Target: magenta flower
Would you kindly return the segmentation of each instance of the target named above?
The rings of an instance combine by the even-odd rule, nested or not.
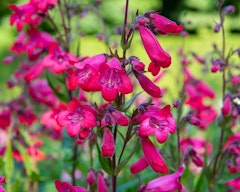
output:
[[[18,120],[20,123],[25,124],[29,126],[30,126],[37,120],[37,116],[34,114],[32,109],[30,108],[22,110],[20,110],[18,112]]]
[[[147,93],[153,97],[154,97],[158,98],[162,96],[160,88],[153,83],[149,78],[148,80],[148,77],[141,73],[135,72],[137,73],[134,73],[141,86]]]
[[[38,15],[36,11],[37,11],[35,5],[30,3],[25,4],[20,6],[17,6],[13,4],[9,4],[8,7],[10,9],[15,12],[10,16],[10,25],[12,25],[16,23],[16,27],[18,31],[21,31],[24,25],[27,24],[32,26],[33,27],[34,27],[40,24],[42,20],[42,18]]]
[[[102,127],[110,125],[114,125],[118,124],[122,126],[127,126],[129,122],[127,117],[120,111],[116,109],[113,105],[106,105],[108,106],[103,106],[104,109],[102,111],[106,110],[106,112],[102,120],[101,121],[101,125]]]
[[[168,172],[168,168],[164,160],[161,156],[156,148],[149,138],[141,138],[142,148],[144,155],[145,158],[148,163],[155,172],[157,172],[165,174]]]
[[[8,109],[0,111],[0,128],[5,129],[7,129],[11,122],[11,114],[10,110],[6,110]]]
[[[170,105],[166,105],[163,109],[160,109],[156,107],[149,107],[144,113],[139,115],[138,118],[141,124],[140,125],[139,132],[138,132],[140,137],[147,137],[151,135],[155,134],[156,138],[159,143],[165,143],[168,138],[168,133],[172,134],[175,132],[176,128],[176,124],[174,119],[170,111]]]
[[[163,16],[156,13],[151,13],[153,14],[150,14],[151,19],[152,17],[152,21],[155,27],[157,28],[157,32],[161,34],[177,34],[181,32],[184,28],[185,27],[181,26],[178,25],[174,22]]]
[[[94,127],[96,124],[95,113],[93,109],[90,106],[82,104],[75,98],[73,100],[69,102],[69,109],[67,110],[60,111],[57,117],[57,121],[59,125],[63,127],[65,126],[68,134],[70,135],[68,136],[74,137],[78,135],[81,130],[81,129],[85,128],[89,128],[87,129]]]
[[[230,97],[228,95],[224,100],[223,105],[221,109],[221,111],[224,116],[228,116],[231,112],[232,108],[232,102]]]
[[[147,184],[144,191],[147,192],[171,192],[177,190],[181,190],[182,192],[186,192],[186,190],[184,186],[180,183],[179,179],[182,175],[184,171],[184,167],[180,167],[175,173],[169,175],[163,176],[153,180],[148,183]]]
[[[230,180],[225,183],[226,186],[230,186],[232,188],[236,190],[240,190],[240,177],[237,177],[237,178]]]
[[[109,60],[106,64],[102,64],[100,68],[99,69],[99,74],[93,76],[89,85],[91,90],[93,91],[97,91],[101,90],[102,91],[102,95],[105,100],[111,102],[116,98],[119,92],[123,94],[127,94],[132,92],[133,91],[133,87],[130,79],[126,74],[125,70],[122,69],[120,61],[117,58],[113,57],[113,58]]]
[[[70,61],[76,61],[77,59],[75,56],[69,53],[67,53],[61,50],[60,46],[56,43],[52,43],[50,46],[49,50],[49,54],[43,58],[42,63],[43,66],[49,68],[51,72],[58,74],[64,72],[70,64]]]
[[[59,180],[56,180],[55,182],[55,186],[58,192],[88,192],[88,190],[80,186],[73,186],[66,182],[63,182]]]
[[[130,169],[130,171],[132,174],[136,174],[140,172],[146,168],[147,168],[149,164],[148,163],[145,158],[146,157],[143,157],[141,158],[132,164],[131,163]]]
[[[102,155],[103,157],[107,157],[108,158],[112,157],[115,152],[115,144],[113,135],[111,131],[107,128],[105,129],[104,130],[103,136],[101,149]]]
[[[171,62],[171,58],[169,54],[163,50],[158,41],[154,35],[150,30],[143,26],[139,26],[138,29],[139,30],[141,39],[145,49],[148,55],[151,60],[151,62],[149,66],[148,71],[152,73],[152,75],[156,76],[159,72],[161,67],[164,68],[166,68],[170,66]]]
[[[44,68],[41,62],[34,64],[26,73],[24,77],[24,79],[28,82],[29,82],[35,79],[41,75],[43,73],[44,69]]]
[[[102,173],[100,172],[98,172],[97,175],[97,192],[108,192],[108,189]]]
[[[30,3],[34,4],[36,6],[37,10],[43,13],[47,11],[48,9],[52,9],[55,5],[57,2],[57,0],[30,0]]]
[[[1,185],[2,183],[3,185],[6,181],[5,177],[4,176],[0,176],[0,188],[0,192],[6,192],[6,191]]]
[[[57,98],[54,94],[52,90],[48,84],[46,79],[38,79],[30,84],[28,88],[29,94],[32,98],[36,100],[37,102],[42,103],[46,105],[51,107],[55,107],[57,106],[59,102]]]
[[[96,175],[94,169],[90,169],[88,172],[86,179],[86,181],[89,185],[93,185],[94,184],[96,179]]]

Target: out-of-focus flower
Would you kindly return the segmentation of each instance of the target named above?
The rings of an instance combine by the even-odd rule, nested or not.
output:
[[[229,5],[225,7],[223,11],[225,15],[226,14],[230,14],[235,12],[235,7],[233,5]]]
[[[149,164],[148,163],[145,158],[146,157],[143,157],[141,158],[132,164],[131,163],[130,170],[132,174],[136,174],[140,172],[146,168],[147,168]]]
[[[57,116],[57,121],[60,126],[65,127],[66,127],[67,133],[72,137],[74,137],[78,135],[81,129],[86,128],[90,129],[96,125],[96,121],[95,114],[94,110],[89,106],[84,104],[81,104],[75,97],[73,100],[69,102],[69,109],[67,110],[60,111]]]
[[[107,192],[108,190],[107,186],[102,173],[100,172],[98,172],[97,175],[97,192]]]
[[[223,105],[221,109],[221,111],[224,116],[228,116],[231,112],[232,108],[232,102],[230,96],[226,96],[224,100]]]
[[[236,190],[240,190],[240,177],[237,177],[237,178],[230,180],[225,183],[225,185],[230,187]]]
[[[63,182],[59,180],[56,180],[55,182],[55,186],[58,192],[88,192],[88,190],[83,187],[79,186],[73,186],[66,182]]]
[[[175,173],[169,175],[163,176],[153,180],[148,183],[147,184],[145,188],[144,192],[153,192],[151,191],[158,192],[171,192],[175,190],[181,190],[182,192],[186,192],[186,190],[184,186],[180,183],[179,179],[182,175],[184,171],[184,167],[180,167]]]
[[[2,110],[0,113],[0,128],[5,129],[7,129],[11,122],[11,114],[10,110],[6,109],[7,110]]]
[[[94,169],[90,169],[88,172],[86,179],[86,181],[89,185],[93,185],[94,184],[96,179],[96,175]]]

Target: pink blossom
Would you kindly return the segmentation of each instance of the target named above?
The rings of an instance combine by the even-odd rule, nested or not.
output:
[[[141,138],[142,148],[144,155],[145,158],[148,163],[155,172],[157,172],[165,174],[168,172],[168,168],[164,160],[159,153],[154,145],[149,138]]]
[[[134,73],[141,86],[147,93],[153,97],[157,97],[158,98],[162,96],[160,88],[157,86],[143,74],[141,73],[135,72],[137,73]]]
[[[157,32],[161,34],[177,34],[181,32],[184,28],[183,26],[180,26],[176,24],[176,23],[165,17],[156,13],[151,13],[153,14],[150,14],[151,19],[152,17],[152,21],[154,25],[157,29]]]
[[[44,68],[41,62],[37,62],[39,63],[34,64],[26,73],[24,77],[24,79],[28,82],[32,81],[32,80],[37,78],[38,77],[43,73],[44,69]]]
[[[237,178],[230,180],[225,183],[225,185],[230,187],[236,190],[240,190],[240,177],[237,177]]]
[[[8,7],[10,9],[15,12],[10,16],[10,25],[12,25],[15,23],[16,23],[16,27],[18,31],[21,31],[24,25],[27,24],[32,26],[33,27],[34,27],[40,24],[42,20],[42,18],[38,15],[36,11],[37,11],[35,5],[30,3],[25,4],[20,6],[17,6],[13,4],[9,4]]]
[[[68,136],[74,137],[78,135],[81,130],[81,129],[85,128],[89,128],[87,129],[94,127],[96,124],[95,113],[93,109],[89,106],[84,104],[81,104],[75,97],[73,100],[69,102],[69,109],[59,112],[57,116],[57,121],[60,126],[63,127],[65,126],[68,134],[70,135]]]
[[[128,124],[128,119],[122,112],[118,110],[112,105],[107,105],[109,106],[105,106],[104,105],[106,112],[101,122],[101,125],[104,126],[110,125],[114,125],[118,124],[122,126],[127,126]]]
[[[148,163],[145,158],[146,157],[143,157],[141,158],[132,164],[131,163],[130,170],[132,174],[136,174],[140,172],[146,168],[147,168],[149,164]]]
[[[6,192],[6,191],[1,185],[2,183],[3,185],[6,181],[5,177],[4,176],[0,176],[0,188],[0,192]]]
[[[181,190],[182,192],[186,192],[186,190],[184,186],[180,183],[179,179],[182,175],[184,171],[184,167],[180,167],[175,173],[168,175],[160,177],[149,182],[146,186],[144,191],[147,192],[149,191],[154,192],[171,192],[177,190]]]
[[[117,97],[118,93],[119,92],[123,94],[127,94],[132,92],[133,91],[133,87],[130,79],[126,74],[125,70],[122,69],[120,61],[117,58],[113,57],[113,58],[109,60],[106,64],[102,64],[100,68],[99,69],[99,73],[93,77],[92,76],[91,81],[89,85],[91,90],[93,91],[97,91],[101,90],[103,98],[107,101],[111,102]]]
[[[141,114],[137,117],[141,124],[138,132],[140,137],[146,137],[155,134],[156,138],[159,143],[165,143],[168,138],[168,133],[174,134],[172,133],[174,133],[176,129],[176,125],[175,120],[174,120],[170,111],[170,105],[168,105],[161,109],[160,109],[156,107],[150,107],[142,114]]]
[[[170,66],[171,62],[171,58],[169,54],[163,50],[153,33],[150,30],[143,26],[139,26],[138,29],[139,30],[141,39],[145,49],[148,55],[151,60],[151,62],[149,66],[148,71],[152,73],[152,75],[156,76],[159,72],[161,67],[164,68],[166,68]]]
[[[55,182],[55,186],[58,192],[88,192],[88,190],[80,186],[73,186],[66,182],[63,182],[59,180],[56,180]]]
[[[104,130],[102,144],[101,148],[102,156],[105,157],[109,158],[112,157],[115,152],[115,144],[113,135],[111,131],[107,128],[105,129]]]
[[[18,111],[18,120],[20,123],[25,124],[29,126],[30,126],[37,120],[37,116],[34,114],[32,109],[30,108],[26,108],[28,109],[25,109]]]
[[[42,12],[42,13],[47,11],[48,9],[52,9],[55,5],[57,2],[57,0],[30,0],[30,3],[34,4],[36,7],[38,11]]]
[[[96,178],[95,171],[92,169],[91,168],[88,172],[88,174],[86,178],[86,182],[90,185],[93,185],[95,182]]]
[[[55,107],[57,106],[59,102],[55,95],[54,94],[52,90],[49,86],[46,79],[38,79],[30,84],[28,90],[31,97],[37,101],[51,107]]]
[[[10,110],[5,109],[7,110],[2,110],[0,113],[0,128],[5,129],[7,129],[9,126],[11,122],[11,114]]]
[[[62,129],[62,127],[58,125],[57,121],[56,120],[57,115],[57,111],[52,109],[52,110],[47,111],[43,113],[40,119],[41,124],[46,125],[44,126],[49,127],[53,129],[58,131]]]
[[[221,109],[221,111],[224,116],[228,116],[231,112],[232,106],[232,102],[230,97],[228,95],[224,100],[223,105]]]
[[[62,51],[58,44],[54,43],[53,42],[50,46],[49,50],[49,54],[43,58],[42,62],[43,66],[49,68],[51,72],[58,74],[64,72],[70,64],[70,60],[74,61],[78,59],[73,55],[69,53]]]
[[[97,192],[108,192],[108,189],[102,173],[100,172],[98,172],[97,175]]]

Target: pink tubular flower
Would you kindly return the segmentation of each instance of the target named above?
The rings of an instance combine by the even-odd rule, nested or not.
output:
[[[30,0],[30,3],[34,4],[38,10],[39,11],[43,13],[47,11],[48,9],[52,9],[55,5],[57,2],[57,0]]]
[[[44,69],[44,68],[41,62],[34,64],[26,73],[24,77],[24,79],[28,82],[32,81],[32,80],[37,78],[38,77],[43,73]]]
[[[0,188],[0,192],[6,192],[6,191],[1,185],[2,183],[3,185],[6,181],[5,177],[4,176],[0,176]]]
[[[175,173],[168,175],[160,177],[149,182],[146,186],[144,191],[147,192],[171,192],[175,190],[182,190],[182,192],[186,192],[186,190],[184,186],[180,183],[179,179],[182,175],[184,171],[184,167],[180,167]]]
[[[93,185],[96,179],[96,177],[94,169],[90,169],[88,172],[88,174],[86,178],[86,182],[90,185]]]
[[[80,186],[73,186],[66,182],[63,182],[59,180],[56,180],[55,182],[55,186],[58,192],[88,192],[88,190]]]
[[[165,143],[168,138],[168,133],[174,134],[173,133],[175,132],[176,128],[176,124],[174,119],[170,111],[170,105],[168,105],[161,109],[160,109],[156,107],[151,107],[142,114],[141,114],[137,117],[141,124],[139,130],[139,136],[142,137],[146,137],[155,134],[156,138],[159,143]]]
[[[185,27],[181,26],[178,25],[174,22],[163,16],[156,13],[151,13],[153,14],[150,14],[151,19],[152,17],[152,21],[155,27],[157,28],[157,32],[161,34],[177,34],[181,32],[184,28]]]
[[[103,174],[100,172],[98,172],[97,175],[97,192],[108,192],[108,187],[107,189],[106,183],[104,179]]]
[[[143,157],[141,158],[137,161],[132,164],[131,164],[130,168],[130,172],[133,174],[136,174],[140,172],[146,168],[147,168],[149,164],[148,163],[145,158],[146,157]]]
[[[127,94],[132,92],[133,91],[133,87],[130,79],[126,74],[125,70],[122,69],[120,61],[117,58],[113,57],[113,58],[109,60],[106,64],[102,64],[97,75],[93,76],[89,85],[91,91],[97,91],[101,90],[102,91],[102,95],[105,100],[111,102],[117,97],[118,93],[119,92],[123,94]]]
[[[232,103],[231,98],[227,96],[224,100],[223,105],[221,109],[221,111],[224,116],[228,116],[231,112],[232,107]]]
[[[69,102],[69,109],[67,110],[60,111],[57,117],[57,121],[59,125],[63,127],[65,126],[68,134],[70,135],[68,136],[74,137],[78,135],[82,128],[91,128],[95,126],[96,125],[96,121],[94,111],[90,106],[82,104],[75,98],[73,100]]]
[[[237,177],[237,178],[230,180],[225,183],[226,186],[230,186],[232,188],[236,190],[240,190],[240,177]]]
[[[27,108],[29,109],[26,109],[18,111],[18,121],[23,124],[25,124],[29,126],[30,126],[37,120],[37,116],[34,114],[32,109],[31,108]]]
[[[143,74],[141,73],[136,73],[138,72],[134,73],[141,86],[147,93],[153,97],[154,97],[158,98],[162,96],[160,88],[157,86]]]
[[[155,172],[163,173],[164,174],[168,173],[168,168],[164,160],[159,153],[154,145],[149,138],[141,138],[142,148],[145,158],[148,163]]]
[[[49,54],[43,58],[42,62],[43,66],[49,68],[51,72],[58,74],[61,73],[66,70],[71,60],[72,61],[76,61],[77,59],[77,58],[69,53],[67,53],[61,50],[61,49],[57,43],[52,43],[50,46],[49,50]]]
[[[7,129],[11,122],[11,114],[10,110],[4,110],[0,111],[0,128],[5,129]]]
[[[112,157],[115,152],[115,145],[114,138],[112,132],[108,129],[104,129],[102,144],[101,148],[102,156],[105,157],[109,158]]]
[[[148,71],[152,73],[152,75],[156,76],[159,72],[161,67],[164,68],[166,68],[170,66],[171,62],[171,58],[169,54],[163,50],[153,33],[150,30],[143,26],[139,26],[138,29],[139,30],[141,39],[145,49],[148,55],[151,60],[151,62],[149,66]]]
[[[20,6],[17,6],[13,4],[9,4],[8,7],[10,9],[15,12],[10,16],[10,25],[12,25],[15,23],[16,23],[16,27],[18,31],[21,31],[24,25],[27,24],[32,26],[33,27],[38,25],[41,23],[42,19],[37,13],[36,10],[37,12],[35,5],[30,3],[25,4]]]
[[[28,89],[30,96],[38,102],[39,102],[51,107],[55,107],[57,106],[59,102],[55,95],[54,94],[51,88],[50,88],[46,79],[37,79],[37,80],[31,83]]]

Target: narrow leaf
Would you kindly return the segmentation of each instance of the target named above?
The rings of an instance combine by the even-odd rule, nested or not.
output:
[[[125,111],[129,109],[129,108],[133,103],[137,97],[138,96],[144,91],[142,91],[136,94],[128,101],[124,104],[125,105],[120,106],[120,110],[123,111]]]

